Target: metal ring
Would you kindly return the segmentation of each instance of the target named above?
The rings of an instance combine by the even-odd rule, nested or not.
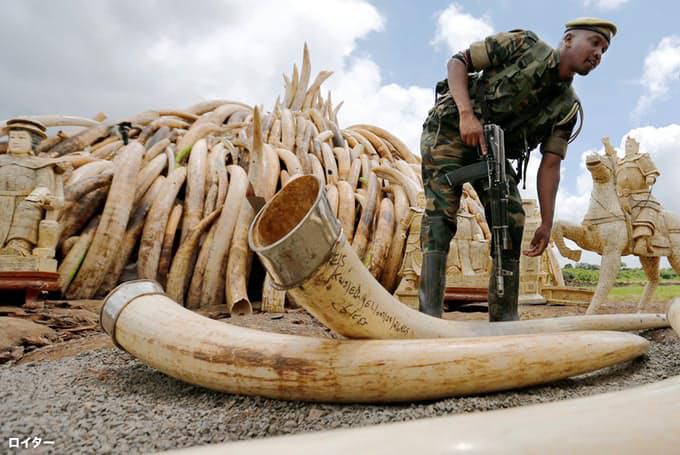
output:
[[[272,275],[271,285],[275,289],[281,291],[285,291],[301,286],[311,279],[318,271],[318,267],[317,269],[313,270],[307,275],[293,283],[287,285],[283,285],[278,283],[274,280]],[[338,247],[340,245],[341,241],[345,240],[342,229],[341,228],[340,234],[336,240],[332,248],[330,248],[328,252],[321,262],[322,265],[326,264],[329,260],[334,252]]]
[[[112,340],[117,347],[122,348],[117,342],[115,334],[116,324],[120,315],[129,303],[139,297],[147,295],[164,295],[164,291],[161,285],[153,280],[143,279],[145,280],[135,280],[122,283],[112,290],[105,298],[100,311],[100,324],[103,330],[111,336]]]

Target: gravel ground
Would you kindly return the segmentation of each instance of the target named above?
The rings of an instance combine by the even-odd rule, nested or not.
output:
[[[344,405],[289,402],[216,393],[175,380],[141,363],[123,351],[111,348],[101,348],[57,360],[47,360],[11,366],[0,366],[0,434],[3,438],[0,453],[17,453],[8,448],[9,438],[37,437],[55,442],[51,446],[42,445],[30,453],[144,453],[230,441],[399,421],[547,402],[623,389],[660,380],[680,374],[680,339],[669,329],[642,332],[643,336],[653,341],[650,351],[646,356],[614,367],[540,387],[473,397],[394,405]],[[302,325],[298,316],[291,325],[298,331]]]

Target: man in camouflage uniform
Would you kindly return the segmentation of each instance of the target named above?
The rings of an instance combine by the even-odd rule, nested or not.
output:
[[[594,18],[582,18],[567,23],[560,47],[555,50],[529,31],[515,30],[490,36],[453,56],[448,63],[448,78],[437,84],[437,99],[424,124],[421,139],[422,172],[426,198],[426,209],[421,228],[421,244],[423,255],[419,295],[420,311],[441,318],[445,282],[445,267],[450,241],[456,231],[456,213],[460,206],[461,187],[450,187],[443,177],[445,173],[473,163],[487,151],[481,123],[496,123],[504,129],[506,154],[509,159],[519,159],[518,172],[522,172],[521,162],[528,160],[528,152],[540,144],[542,154],[537,183],[542,222],[532,240],[527,256],[539,256],[548,245],[553,218],[555,197],[559,183],[561,161],[564,157],[581,108],[579,100],[570,85],[575,74],[586,75],[598,65],[616,30],[614,23]],[[510,186],[508,209],[512,249],[502,259],[505,293],[503,299],[496,296],[496,282],[492,273],[489,286],[489,321],[516,320],[519,283],[519,259],[524,220],[521,197],[517,188],[518,176],[507,163]],[[486,217],[490,220],[489,197],[481,181],[472,182],[485,207]]]

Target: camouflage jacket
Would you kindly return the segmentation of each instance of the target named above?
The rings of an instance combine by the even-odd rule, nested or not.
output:
[[[510,32],[497,34],[472,44],[469,50],[473,68],[478,72],[470,76],[468,88],[475,115],[485,123],[497,123],[505,130],[507,157],[518,158],[525,149],[531,150],[541,144],[541,152],[549,151],[564,157],[568,140],[581,105],[570,83],[558,80],[559,52],[540,40],[532,31],[515,30]],[[437,84],[437,100],[434,109],[442,122],[448,122],[457,129],[459,119],[456,105],[448,89],[448,83],[446,79]]]

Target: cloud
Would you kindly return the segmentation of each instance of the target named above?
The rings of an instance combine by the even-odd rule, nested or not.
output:
[[[598,9],[605,10],[613,10],[617,9],[626,4],[630,0],[584,0],[584,6],[588,7],[592,6]]]
[[[463,8],[456,3],[451,3],[447,8],[439,13],[437,17],[437,25],[434,38],[430,43],[435,46],[445,42],[451,52],[455,53],[468,47],[470,43],[484,38],[489,35],[493,34],[494,30],[489,17],[485,16],[478,18],[463,12]]]
[[[674,36],[664,37],[653,51],[645,58],[642,77],[640,82],[643,87],[643,94],[638,100],[637,105],[634,111],[634,116],[639,116],[652,107],[653,102],[661,98],[670,90],[670,86],[680,77],[680,36],[672,35]]]
[[[207,0],[194,4],[173,0],[160,1],[72,2],[68,9],[54,2],[26,1],[9,3],[3,10],[5,24],[0,30],[0,40],[11,45],[5,46],[0,74],[0,86],[5,88],[0,109],[0,119],[21,115],[53,113],[90,116],[102,111],[114,119],[154,108],[183,108],[205,99],[224,98],[271,108],[277,96],[283,94],[282,73],[291,74],[293,63],[301,64],[303,42],[309,43],[312,65],[312,78],[321,70],[335,71],[324,90],[331,86],[335,103],[346,101],[340,112],[341,126],[359,122],[369,122],[388,129],[417,151],[420,126],[434,98],[431,89],[383,83],[379,66],[368,56],[356,56],[360,41],[370,34],[383,31],[384,19],[375,7],[363,0],[292,1],[256,0],[249,2]]]
[[[365,58],[355,58],[350,60],[347,68],[340,71],[337,78],[329,82],[334,100],[341,98],[346,100],[338,115],[340,124],[346,126],[356,123],[372,123],[386,129],[399,137],[413,153],[420,154],[419,143],[422,125],[428,111],[432,106],[434,98],[433,90],[415,86],[405,87],[395,84],[383,85],[380,69],[372,60]]]

